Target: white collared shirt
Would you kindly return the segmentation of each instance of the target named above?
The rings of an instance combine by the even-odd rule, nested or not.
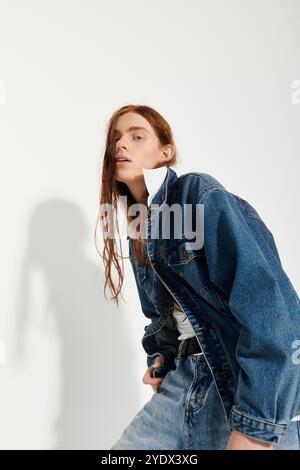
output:
[[[148,208],[150,205],[152,200],[160,188],[164,181],[167,174],[167,166],[163,166],[163,167],[148,169],[143,168],[142,170],[143,172],[145,183],[148,193],[148,198],[147,202]]]

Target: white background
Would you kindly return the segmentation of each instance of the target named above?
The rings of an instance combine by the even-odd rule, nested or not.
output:
[[[187,0],[117,1],[75,0],[0,0],[0,89],[1,215],[0,392],[0,449],[102,449],[110,447],[137,412],[152,395],[152,388],[141,383],[146,367],[146,357],[140,342],[147,321],[141,312],[130,264],[125,261],[124,299],[118,307],[103,295],[103,264],[95,248],[93,237],[98,208],[99,175],[104,148],[106,124],[115,109],[129,103],[151,105],[170,122],[181,158],[176,171],[179,175],[188,171],[206,172],[214,176],[230,191],[248,200],[258,211],[273,233],[285,269],[298,294],[300,289],[299,256],[299,162],[300,82],[300,2],[288,0]]]

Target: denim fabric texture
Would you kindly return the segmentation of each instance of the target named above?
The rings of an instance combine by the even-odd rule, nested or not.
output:
[[[144,445],[160,445],[156,437],[170,431],[170,440],[163,441],[166,445],[190,448],[201,446],[222,447],[230,432],[235,430],[254,438],[279,444],[291,430],[298,435],[299,424],[291,419],[300,413],[300,303],[299,298],[281,263],[273,235],[257,211],[249,202],[230,192],[210,174],[193,172],[178,176],[172,168],[168,167],[166,178],[148,207],[145,257],[149,262],[148,266],[138,265],[133,256],[133,239],[129,237],[129,254],[143,314],[150,321],[145,327],[142,343],[147,359],[147,366],[151,366],[157,354],[163,358],[162,365],[154,371],[154,376],[168,379],[161,386],[162,393],[155,394],[151,400],[136,417],[132,433],[142,428],[146,433]],[[190,236],[184,232],[184,215],[178,232],[174,218],[170,217],[170,237],[152,238],[151,227],[160,226],[163,215],[174,204],[191,204],[195,221],[202,205],[203,210],[202,227],[204,236],[202,248],[192,248]],[[173,299],[188,316],[204,355],[198,360],[193,356],[176,360],[179,343],[178,332],[172,312]],[[203,389],[202,379],[193,384],[194,374],[208,378]],[[137,440],[128,436],[128,446],[131,441],[143,446],[143,436]],[[189,401],[195,412],[191,416],[184,411]],[[181,429],[177,441],[175,434]],[[154,434],[150,439],[149,432]]]
[[[182,358],[175,358],[175,368],[169,371],[162,382],[159,389],[143,407],[124,430],[119,438],[110,450],[225,450],[231,432],[226,421],[222,404],[211,373],[203,356],[196,356],[190,355]],[[273,450],[300,450],[300,421],[290,421],[279,444],[273,442]]]

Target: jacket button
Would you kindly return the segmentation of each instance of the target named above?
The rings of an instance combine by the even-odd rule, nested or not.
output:
[[[187,413],[191,413],[190,414],[193,412],[193,408],[189,407],[185,409],[186,414]]]

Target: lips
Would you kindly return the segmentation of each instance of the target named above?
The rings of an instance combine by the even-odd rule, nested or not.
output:
[[[123,156],[119,155],[121,156],[116,156],[115,158],[116,162],[122,161],[126,161],[130,162],[130,161],[127,157]]]

